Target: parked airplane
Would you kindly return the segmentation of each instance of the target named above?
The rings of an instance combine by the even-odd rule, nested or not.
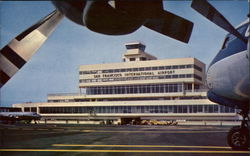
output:
[[[41,46],[53,31],[64,16],[68,18],[72,21],[89,29],[95,32],[110,35],[121,35],[131,33],[138,29],[139,27],[144,26],[162,34],[186,43],[188,42],[192,31],[193,23],[185,19],[167,11],[163,10],[162,0],[138,0],[134,1],[128,0],[107,0],[103,1],[95,0],[80,0],[72,1],[67,0],[63,1],[52,1],[52,2],[56,8],[56,10],[14,38],[10,43],[0,50],[0,88],[22,67]]]
[[[247,123],[249,111],[250,89],[249,63],[250,59],[249,52],[249,14],[248,19],[235,28],[226,20],[224,16],[217,11],[214,7],[205,0],[193,0],[191,7],[193,8],[208,19],[217,25],[229,32],[226,36],[221,49],[215,57],[211,63],[208,68],[207,75],[207,85],[209,89],[208,94],[208,98],[212,101],[219,104],[239,109],[241,110],[240,114],[243,118],[241,125],[234,127],[229,131],[227,139],[228,139],[228,144],[234,149],[247,149],[249,146],[249,135],[250,131]]]
[[[34,120],[36,124],[36,121],[41,119],[41,116],[38,114],[34,112],[0,112],[0,121],[4,123],[14,123],[18,121],[24,121],[28,123],[29,123],[33,120]]]

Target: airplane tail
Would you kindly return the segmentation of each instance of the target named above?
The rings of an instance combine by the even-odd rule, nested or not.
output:
[[[56,10],[51,13],[23,32],[17,36],[12,40],[4,47],[0,50],[0,88],[21,68],[42,45],[45,42],[49,36],[55,29],[57,25],[61,20],[63,16],[58,10]]]
[[[192,32],[193,24],[193,23],[183,18],[172,13],[167,11],[163,11],[159,17],[149,19],[144,25],[145,26],[148,28],[165,35],[180,41],[183,42],[188,43],[189,40]]]

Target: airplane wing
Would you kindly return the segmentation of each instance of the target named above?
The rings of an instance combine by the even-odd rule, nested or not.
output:
[[[0,50],[0,88],[20,69],[42,45],[53,31],[54,31],[57,25],[61,20],[63,16],[58,10],[56,10],[51,13],[26,30],[17,36],[12,40],[4,47]]]
[[[230,24],[225,17],[210,4],[206,1],[208,0],[193,0],[191,6],[191,7],[202,15],[206,17],[209,20],[225,30],[234,35],[240,39],[244,42],[247,43],[247,39],[246,39]]]
[[[155,31],[173,38],[182,42],[188,43],[189,40],[192,32],[193,24],[193,23],[168,11],[164,11],[160,17],[156,18],[152,18],[147,21],[144,25],[146,27]]]

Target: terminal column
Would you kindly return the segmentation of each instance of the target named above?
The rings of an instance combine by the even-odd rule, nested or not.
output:
[[[182,83],[182,91],[184,95],[185,93],[185,86],[183,85],[185,85],[183,81]]]

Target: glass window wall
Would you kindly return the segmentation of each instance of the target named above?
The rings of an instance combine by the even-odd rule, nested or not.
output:
[[[45,114],[77,114],[81,113],[86,114],[95,114],[99,113],[106,114],[129,113],[137,114],[150,113],[156,114],[163,113],[235,113],[236,111],[235,109],[223,106],[213,105],[156,105],[152,106],[106,106],[86,107],[40,107],[40,113]],[[25,110],[28,111],[26,106]]]

